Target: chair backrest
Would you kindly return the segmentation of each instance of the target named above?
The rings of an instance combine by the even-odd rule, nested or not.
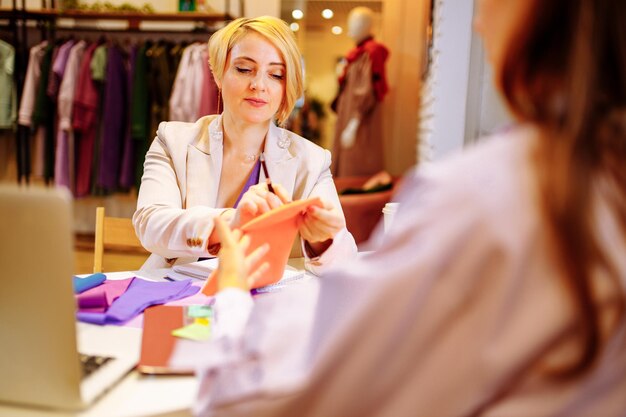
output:
[[[150,254],[142,245],[136,234],[130,218],[106,217],[104,207],[97,207],[96,212],[96,221],[94,251],[94,273],[103,272],[103,257],[105,250],[110,250],[115,252],[149,256]]]

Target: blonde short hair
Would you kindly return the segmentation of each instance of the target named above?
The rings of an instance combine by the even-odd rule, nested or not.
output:
[[[263,36],[279,50],[285,63],[285,96],[276,114],[277,121],[280,125],[286,120],[293,109],[297,100],[303,93],[303,74],[301,60],[301,55],[296,44],[294,35],[288,26],[283,20],[270,16],[263,16],[252,18],[238,18],[213,34],[208,41],[209,61],[214,77],[221,82],[226,66],[228,55],[235,44],[241,40],[249,31],[253,31]]]

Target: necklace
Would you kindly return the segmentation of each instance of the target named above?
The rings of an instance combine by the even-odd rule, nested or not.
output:
[[[209,126],[209,134],[212,139],[218,141],[223,141],[223,131],[217,123],[211,123]],[[257,153],[244,153],[242,162],[249,164],[254,162],[258,159],[261,152]],[[279,138],[279,147],[283,148],[289,145],[290,141],[289,139],[286,139],[286,146],[285,145],[285,130],[282,135],[280,140]]]
[[[259,154],[246,154],[248,153],[244,154],[244,162],[249,163],[255,162],[256,160],[259,156]]]

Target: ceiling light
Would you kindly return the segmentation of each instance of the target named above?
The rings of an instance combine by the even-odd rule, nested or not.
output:
[[[290,24],[290,28],[293,32],[297,32],[299,30],[300,26],[297,22],[293,22]]]
[[[343,31],[343,30],[341,26],[334,26],[331,28],[331,32],[336,35],[340,35]]]
[[[304,13],[299,9],[294,9],[292,12],[292,17],[297,20],[302,19],[304,15]]]
[[[327,19],[331,19],[333,17],[334,13],[331,9],[324,9],[321,13],[323,18]]]

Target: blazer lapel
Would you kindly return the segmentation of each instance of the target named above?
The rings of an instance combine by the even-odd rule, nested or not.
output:
[[[282,185],[290,196],[293,195],[296,180],[297,170],[297,160],[290,150],[290,146],[291,140],[288,132],[271,123],[265,143],[264,155],[265,155],[268,172],[272,182]],[[259,183],[265,181],[265,176],[262,170],[261,170]]]
[[[208,119],[203,125],[198,139],[188,145],[186,173],[187,184],[186,208],[201,205],[215,207],[217,200],[217,194],[221,175],[222,157],[221,116],[212,120]]]

